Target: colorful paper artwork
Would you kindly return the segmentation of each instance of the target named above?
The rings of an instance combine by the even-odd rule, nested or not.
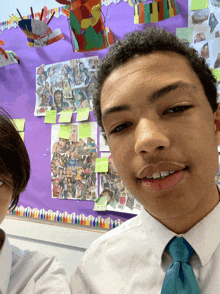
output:
[[[78,52],[94,51],[106,48],[114,44],[113,32],[109,28],[104,26],[101,13],[101,0],[86,0],[88,1],[81,0],[77,0],[73,2],[69,2],[69,9],[63,9],[63,12],[69,19],[75,50]],[[64,4],[67,0],[58,0],[57,2]]]
[[[107,196],[107,205],[106,210],[111,211],[116,211],[126,213],[139,214],[140,212],[141,206],[138,201],[134,198],[124,185],[121,179],[113,161],[112,157],[109,152],[104,152],[106,153],[102,153],[101,157],[108,157],[108,172],[104,173],[100,173],[100,194],[99,198]]]
[[[71,110],[77,113],[77,109],[84,108],[88,108],[92,111],[92,101],[94,88],[95,76],[97,70],[100,64],[100,59],[96,56],[93,57],[76,59],[49,65],[43,65],[36,69],[36,102],[34,115],[39,116],[45,116],[47,110],[56,110],[58,114],[65,110]]]
[[[179,14],[180,14],[177,4],[175,0],[157,0],[151,3],[147,3],[145,4],[139,1],[134,0],[134,4],[134,22],[135,24],[144,23],[153,23],[167,19],[168,19]]]
[[[32,11],[32,19],[23,19],[21,15],[20,14],[21,19],[18,23],[19,26],[24,33],[27,37],[27,42],[29,47],[41,47],[49,45],[54,43],[60,40],[64,39],[64,37],[59,28],[53,31],[52,31],[48,25],[51,20],[53,16],[53,14],[50,19],[46,24],[46,18],[44,14],[43,15],[44,10],[43,8],[40,18],[40,20],[34,18],[34,15]],[[19,11],[18,12],[20,15]]]
[[[0,67],[2,67],[13,64],[18,63],[20,63],[19,59],[15,53],[13,51],[5,50],[1,47],[0,48]],[[4,46],[5,45],[4,41],[0,40],[0,46]]]
[[[66,125],[71,128],[67,139],[63,139],[63,135],[60,131],[62,125],[52,125],[51,142],[51,165],[52,187],[52,198],[64,199],[87,200],[95,201],[98,197],[97,174],[95,171],[95,161],[98,156],[97,147],[97,122],[90,122],[89,125],[90,135],[88,138],[88,127],[84,128],[79,128],[83,123],[76,123]]]
[[[205,0],[200,1],[190,0],[188,6],[189,15],[188,19],[189,27],[193,29],[193,32],[191,40],[190,45],[197,50],[200,55],[205,58],[207,63],[211,69],[220,69],[220,25],[219,21],[220,17],[220,1],[218,0],[209,1]],[[220,85],[218,85],[218,93],[220,93]]]

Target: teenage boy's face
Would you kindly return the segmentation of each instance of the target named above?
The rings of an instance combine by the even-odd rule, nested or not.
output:
[[[148,55],[137,58],[114,70],[105,81],[101,94],[101,108],[103,123],[111,153],[119,173],[124,183],[131,192],[143,205],[149,213],[159,220],[164,220],[168,222],[177,217],[191,217],[198,218],[212,210],[219,200],[218,192],[214,180],[218,168],[217,135],[215,128],[214,120],[217,116],[213,114],[202,85],[195,73],[183,56],[173,52],[155,52]],[[162,171],[179,171],[163,180],[147,180],[146,177]]]
[[[6,177],[1,175],[0,176],[0,213],[0,225],[4,219],[10,204],[12,200],[13,189],[12,180],[10,177],[4,178]],[[6,183],[4,180],[5,179],[8,181]]]

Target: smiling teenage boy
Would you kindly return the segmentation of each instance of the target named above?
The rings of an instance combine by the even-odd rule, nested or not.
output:
[[[107,233],[93,243],[87,251],[72,278],[73,293],[91,293],[95,294],[130,293],[135,294],[146,293],[150,294],[165,293],[219,293],[220,285],[220,266],[220,214],[219,191],[214,179],[218,169],[218,156],[217,147],[219,143],[216,125],[219,115],[217,100],[216,81],[204,60],[194,49],[178,39],[170,32],[153,27],[141,32],[130,33],[124,40],[117,41],[103,60],[98,73],[94,103],[94,111],[99,125],[108,144],[117,169],[126,187],[142,205],[141,214],[127,221],[115,229]],[[167,246],[171,240],[186,240],[194,250],[188,262],[178,261],[183,278],[169,289],[165,291],[165,277],[169,268],[171,273],[176,265]],[[194,284],[188,292],[184,287],[187,277],[184,266],[190,268],[190,277],[194,275]]]
[[[0,228],[0,294],[30,294],[71,293],[68,282],[68,277],[64,269],[58,261],[53,257],[48,257],[36,251],[22,250],[14,246],[10,245],[6,233]],[[19,200],[20,193],[25,190],[30,176],[30,160],[24,143],[14,126],[8,113],[0,107],[0,200],[0,225],[4,219],[8,209],[14,210]]]

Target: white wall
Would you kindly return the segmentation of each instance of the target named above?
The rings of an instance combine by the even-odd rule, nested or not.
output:
[[[51,221],[40,220],[11,215],[7,215],[1,225],[1,227],[6,233],[11,244],[16,246],[24,250],[37,250],[49,256],[56,256],[59,261],[63,264],[68,274],[74,271],[85,251],[94,240],[101,236],[109,230],[69,224],[55,223]]]
[[[16,9],[18,9],[20,12],[22,16],[29,15],[31,14],[30,7],[32,7],[34,13],[41,12],[42,9],[45,5],[48,9],[57,8],[55,7],[65,6],[61,4],[60,4],[54,0],[28,0],[30,1],[22,0],[19,1],[15,0],[9,0],[5,1],[1,0],[0,3],[0,22],[2,22],[8,20],[12,14],[18,14]]]

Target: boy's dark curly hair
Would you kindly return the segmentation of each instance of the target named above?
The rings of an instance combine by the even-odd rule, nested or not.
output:
[[[105,81],[112,71],[135,57],[149,54],[155,51],[170,51],[178,53],[186,57],[189,63],[200,80],[203,86],[207,98],[214,114],[218,107],[217,102],[217,81],[206,63],[204,58],[200,57],[195,49],[189,46],[189,43],[183,40],[178,39],[172,32],[168,32],[162,28],[150,27],[142,31],[136,31],[126,34],[126,37],[122,40],[118,40],[110,49],[107,55],[103,58],[99,69],[98,70],[94,89],[93,102],[93,109],[97,122],[100,127],[103,137],[107,140],[106,134],[102,122],[102,117],[101,113],[100,100],[102,88]]]

